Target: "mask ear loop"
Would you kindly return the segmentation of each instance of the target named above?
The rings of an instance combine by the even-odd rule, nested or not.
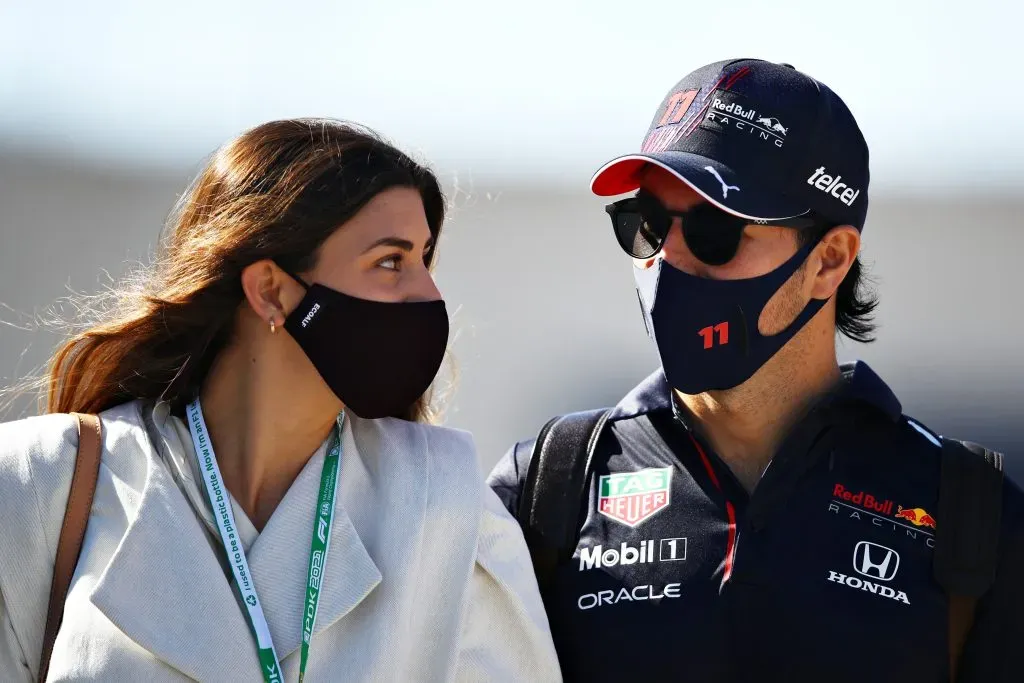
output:
[[[302,286],[304,290],[308,291],[310,286],[301,278],[297,276],[294,272],[281,266],[275,262],[275,265],[286,274]]]
[[[282,267],[275,262],[275,265],[296,282],[303,287],[304,291],[308,292],[310,286],[306,284],[306,282],[290,270]],[[272,315],[270,322],[270,329],[272,335],[276,332],[276,322]]]

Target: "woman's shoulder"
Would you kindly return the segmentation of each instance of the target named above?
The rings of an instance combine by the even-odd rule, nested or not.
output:
[[[25,418],[0,424],[0,486],[14,482],[29,483],[28,477],[32,477],[37,485],[41,483],[40,478],[45,480],[47,471],[61,471],[73,468],[79,441],[78,420],[74,415],[63,413],[52,413]],[[131,433],[131,438],[137,438],[136,432],[142,428],[142,404],[136,400],[112,408],[99,414],[103,430],[104,456],[113,442],[123,439],[126,434]]]
[[[19,523],[3,524],[6,530],[20,529],[25,552],[53,552],[60,532],[78,452],[79,428],[77,417],[70,414],[46,414],[0,424],[0,518]],[[112,471],[122,470],[126,466],[137,466],[141,460],[137,455],[145,438],[141,402],[132,401],[101,412],[102,438],[101,462]],[[4,539],[13,543],[14,539],[8,534]]]
[[[425,492],[428,515],[432,518],[471,520],[476,528],[483,512],[484,479],[472,434],[464,430],[390,418],[373,420],[352,420],[359,448],[363,455],[377,462],[381,472],[386,472],[388,483],[398,486],[416,486]],[[475,534],[473,530],[466,528],[461,533]]]
[[[425,454],[430,474],[454,480],[482,480],[475,443],[470,432],[459,429],[391,418],[372,420],[354,419],[360,442],[370,448],[378,457],[392,455],[404,461],[413,452]]]
[[[79,433],[77,417],[69,414],[47,414],[0,424],[0,531],[0,603],[27,652],[39,652],[54,558],[66,508],[78,451]],[[110,466],[112,445],[126,443],[125,438],[138,442],[141,416],[138,404],[128,403],[100,414],[103,431],[102,462]]]
[[[516,574],[516,581],[526,580],[528,583],[534,580],[529,551],[519,524],[490,487],[485,486],[482,495],[482,509],[480,530],[478,542],[478,563],[494,575]],[[521,575],[524,570],[529,575]]]
[[[424,432],[430,451],[440,457],[442,462],[451,467],[468,467],[479,474],[478,454],[472,432],[456,428],[426,424],[419,424],[419,428]]]
[[[72,415],[50,414],[0,424],[0,526],[0,604],[27,653],[41,650],[41,637],[45,614],[46,596],[73,470],[78,441],[77,421]]]
[[[38,508],[38,521],[48,541],[55,541],[48,537],[59,530],[77,456],[79,440],[78,418],[70,414],[59,413],[35,416],[0,424],[0,514],[10,513],[12,507],[20,510],[18,517],[25,517],[31,507]],[[127,440],[138,444],[140,430],[143,431],[140,402],[129,402],[100,413],[103,435],[102,461],[110,467],[112,454],[125,449],[113,447]]]
[[[407,428],[418,432],[418,437],[425,442],[429,476],[436,482],[443,482],[446,489],[465,502],[479,505],[479,485],[483,480],[483,474],[479,462],[475,442],[471,433],[465,430],[431,424],[406,422]]]
[[[449,451],[454,455],[475,456],[475,445],[471,433],[461,429],[394,418],[367,420],[356,418],[355,422],[364,430],[371,430],[377,432],[382,442],[406,448],[412,445],[420,444],[429,448]]]
[[[78,444],[78,427],[76,418],[68,414],[46,414],[0,424],[0,488],[6,496],[14,492],[11,487],[28,486],[37,482],[36,477],[49,470],[61,470],[68,466],[73,467]]]
[[[529,556],[520,526],[485,481],[472,434],[468,431],[449,427],[405,422],[406,428],[420,433],[427,442],[432,478],[444,481],[449,494],[446,498],[456,499],[473,506],[478,520],[477,561],[492,574],[503,575],[523,569],[524,558],[530,576]]]

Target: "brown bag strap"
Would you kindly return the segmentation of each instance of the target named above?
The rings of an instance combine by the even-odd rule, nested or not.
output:
[[[38,679],[41,683],[45,681],[55,640],[62,621],[67,593],[79,558],[96,488],[101,457],[101,423],[96,415],[74,414],[78,421],[79,433],[78,451],[67,505],[56,552]]]

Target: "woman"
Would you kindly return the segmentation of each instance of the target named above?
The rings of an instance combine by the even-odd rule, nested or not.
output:
[[[3,680],[37,678],[51,576],[78,443],[77,421],[66,413],[101,413],[102,464],[84,542],[49,665],[49,680],[235,681],[282,680],[337,681],[557,681],[558,668],[528,554],[518,528],[483,482],[469,434],[427,425],[427,392],[441,363],[448,337],[448,316],[429,270],[444,217],[444,198],[434,175],[365,129],[333,121],[292,119],[258,126],[221,148],[180,202],[154,270],[135,290],[126,290],[108,318],[64,343],[51,361],[46,415],[0,426],[0,668]]]

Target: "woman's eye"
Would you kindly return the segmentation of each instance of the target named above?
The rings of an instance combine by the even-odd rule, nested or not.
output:
[[[400,270],[401,260],[400,256],[395,255],[385,258],[378,262],[378,266],[388,270],[392,270],[396,271]]]

